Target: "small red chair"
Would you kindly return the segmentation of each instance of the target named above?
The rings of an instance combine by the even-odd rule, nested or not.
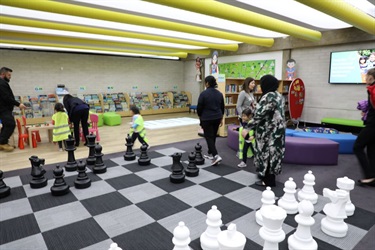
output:
[[[90,114],[90,117],[91,127],[89,127],[89,134],[94,133],[95,133],[96,137],[96,141],[100,141],[100,137],[99,133],[98,124],[99,119],[98,115],[94,114]],[[85,138],[81,127],[80,132],[80,136],[82,141],[86,141],[86,138]]]
[[[27,127],[27,121],[25,116],[22,116],[24,131],[24,133],[28,134],[28,131],[26,125]],[[39,131],[32,131],[32,134],[36,136],[35,137],[37,142],[41,142],[41,139]]]
[[[24,149],[24,141],[28,141],[30,144],[29,137],[28,133],[22,133],[22,128],[21,123],[19,119],[16,119],[17,126],[18,132],[18,146],[20,149]],[[32,144],[33,148],[37,147],[35,135],[33,132],[32,137]]]

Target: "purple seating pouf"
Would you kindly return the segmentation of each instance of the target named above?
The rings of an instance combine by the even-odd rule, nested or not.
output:
[[[237,131],[233,131],[233,128],[236,128],[240,126],[232,124],[230,125],[228,125],[227,139],[227,143],[228,147],[229,147],[237,152],[239,148],[239,132]]]
[[[284,163],[288,163],[310,165],[337,165],[338,161],[339,147],[339,143],[327,139],[321,138],[303,138],[288,136],[286,136],[285,149],[285,155],[283,161]]]

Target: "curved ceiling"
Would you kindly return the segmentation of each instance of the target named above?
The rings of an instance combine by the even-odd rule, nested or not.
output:
[[[274,38],[290,36],[318,43],[322,37],[321,31],[340,29],[353,26],[375,36],[375,9],[374,0],[269,0],[135,0],[17,0],[0,0],[0,48],[18,48],[110,54],[130,56],[172,59],[186,58],[190,54],[205,56],[210,54],[212,50],[221,50],[236,51],[241,43],[258,46],[273,47]]]

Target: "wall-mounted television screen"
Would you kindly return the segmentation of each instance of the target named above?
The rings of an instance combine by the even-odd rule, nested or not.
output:
[[[334,84],[358,84],[365,83],[365,76],[368,70],[375,67],[375,47],[374,49],[356,50],[351,51],[331,52],[330,59],[329,83]]]

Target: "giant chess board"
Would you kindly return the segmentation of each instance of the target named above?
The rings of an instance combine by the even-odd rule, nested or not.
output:
[[[84,189],[77,189],[73,186],[78,172],[64,172],[66,181],[70,186],[70,192],[62,196],[52,196],[50,190],[53,183],[53,166],[46,166],[48,182],[48,186],[38,189],[30,188],[31,175],[29,174],[4,178],[4,182],[11,187],[11,195],[0,199],[0,250],[81,249],[107,250],[113,241],[124,250],[160,250],[173,249],[173,229],[183,220],[190,231],[190,247],[196,250],[201,249],[199,237],[206,229],[207,213],[214,204],[221,211],[224,230],[231,223],[236,223],[238,231],[244,234],[247,239],[245,249],[263,249],[263,240],[259,235],[260,226],[255,222],[255,214],[262,204],[261,199],[264,188],[253,184],[258,180],[255,174],[223,164],[211,167],[208,161],[199,167],[200,171],[198,177],[187,177],[183,183],[175,184],[170,182],[172,159],[170,155],[180,151],[183,155],[182,161],[185,168],[188,163],[188,152],[167,145],[150,151],[151,164],[147,166],[139,166],[137,161],[125,161],[121,153],[116,154],[111,158],[104,161],[107,167],[107,172],[102,174],[94,174],[89,168],[87,172],[92,181],[91,187]],[[321,220],[324,216],[322,209],[329,200],[319,194],[313,217],[316,223],[311,227],[311,232],[320,249],[353,249],[374,224],[375,214],[360,208],[356,208],[354,215],[345,220],[349,227],[347,236],[343,238],[335,238],[327,235],[320,230]],[[279,244],[279,249],[288,249],[287,242],[288,236],[294,233],[297,226],[293,215],[288,215],[282,226],[287,238]],[[277,187],[272,189],[277,197],[283,196],[283,183],[278,183]]]

